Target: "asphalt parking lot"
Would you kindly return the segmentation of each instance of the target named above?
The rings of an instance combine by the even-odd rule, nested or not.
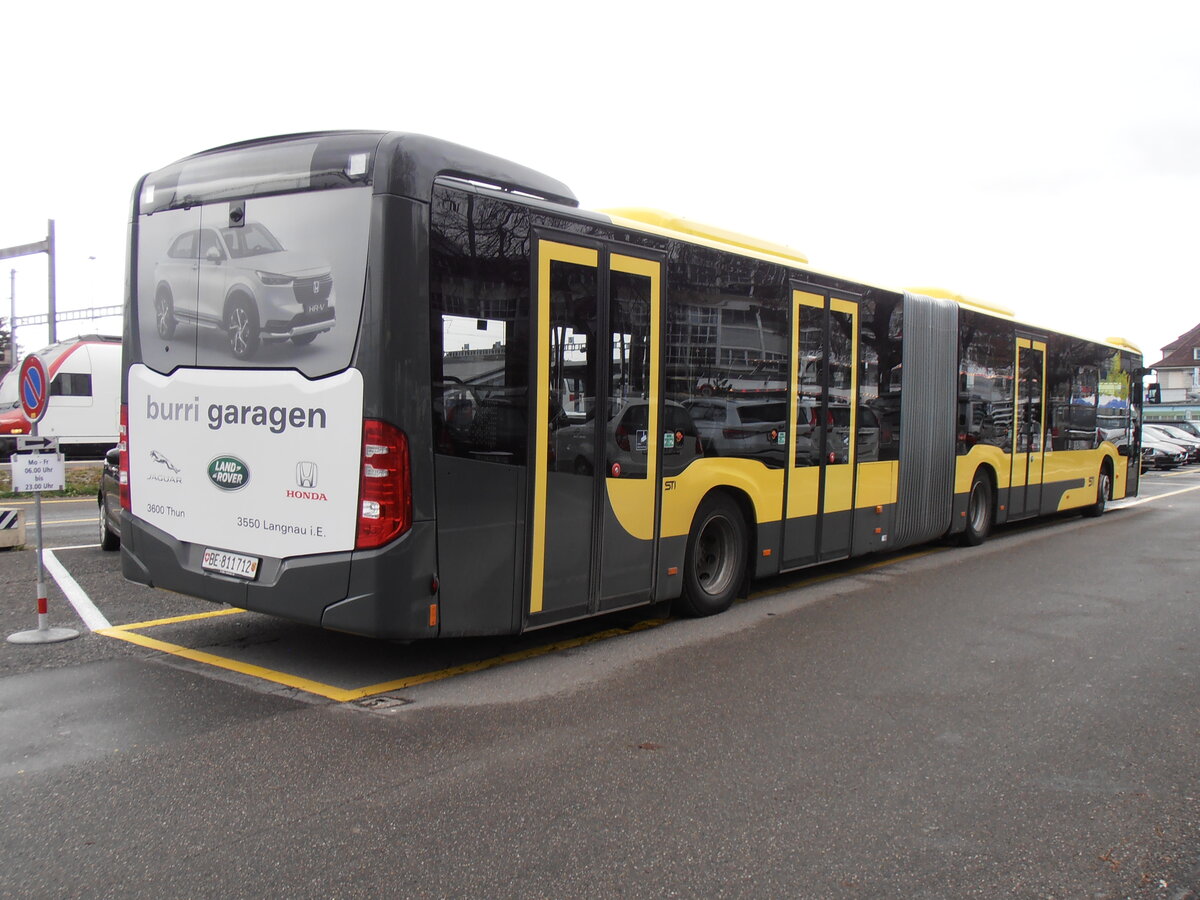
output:
[[[414,896],[848,896],[1191,897],[1200,873],[1200,717],[1195,647],[1200,638],[1193,532],[1180,529],[1200,511],[1200,472],[1147,476],[1143,496],[1094,521],[1070,517],[1004,530],[978,551],[933,546],[758,585],[756,597],[711,620],[665,620],[644,613],[523,638],[399,645],[332,634],[123,583],[114,557],[88,545],[53,553],[104,620],[93,632],[57,581],[51,587],[51,620],[83,631],[78,640],[37,648],[0,645],[0,800],[6,812],[3,896],[340,896],[395,893]],[[7,633],[34,625],[33,554],[0,553],[0,618]],[[47,868],[42,849],[70,862]]]
[[[402,653],[391,643],[338,634],[131,583],[120,578],[119,553],[104,553],[93,543],[61,545],[61,541],[94,534],[95,502],[83,497],[46,513],[47,523],[60,522],[73,527],[57,544],[47,528],[46,582],[50,590],[50,624],[80,630],[81,640],[40,647],[36,653],[0,652],[0,672],[74,663],[145,651],[266,691],[288,690],[336,702],[360,701],[365,706],[385,706],[390,698],[421,685],[574,648],[666,624],[668,610],[641,609],[526,635],[406,644]],[[35,561],[32,552],[0,552],[3,603],[0,618],[6,634],[37,627]],[[770,593],[894,564],[915,555],[942,552],[948,548],[935,544],[909,551],[830,565],[756,584],[756,594]],[[1116,508],[1135,507],[1192,487],[1200,478],[1196,466],[1144,476],[1141,497],[1116,504]],[[1045,528],[1051,519],[1014,527]]]

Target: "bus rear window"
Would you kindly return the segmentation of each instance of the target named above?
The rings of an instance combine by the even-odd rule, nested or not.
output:
[[[363,303],[371,187],[361,186],[337,190],[310,191],[219,202],[183,209],[168,209],[140,217],[137,232],[137,287],[134,302],[143,362],[164,374],[180,366],[294,368],[312,378],[335,373],[350,365]]]

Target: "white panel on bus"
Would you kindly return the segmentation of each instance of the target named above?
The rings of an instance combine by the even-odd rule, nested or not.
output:
[[[140,364],[130,367],[128,400],[131,503],[133,513],[183,541],[250,554],[283,557],[351,550],[355,542],[361,458],[363,381],[356,368],[313,382],[294,370],[243,371],[183,369],[165,377]]]

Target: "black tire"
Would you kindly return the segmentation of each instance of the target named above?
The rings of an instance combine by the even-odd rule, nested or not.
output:
[[[966,529],[960,536],[959,542],[964,546],[977,546],[983,543],[991,533],[995,517],[995,508],[994,493],[990,478],[981,470],[975,473],[968,498],[966,522]]]
[[[312,332],[304,334],[291,336],[291,342],[297,346],[304,346],[312,343],[320,332]]]
[[[173,297],[169,287],[162,285],[158,290],[155,300],[155,308],[156,330],[161,339],[168,339],[172,337],[176,329],[177,321],[174,316],[173,303]]]
[[[1094,503],[1082,509],[1082,515],[1086,517],[1099,517],[1103,515],[1106,509],[1106,505],[1112,494],[1112,476],[1110,468],[1106,465],[1101,468],[1097,480],[1097,498]]]
[[[705,498],[696,513],[688,539],[683,576],[683,591],[679,601],[679,610],[688,616],[701,617],[723,612],[730,607],[743,581],[747,560],[747,525],[737,504],[725,494],[715,493]]]
[[[119,536],[109,528],[105,497],[102,493],[99,498],[99,542],[102,550],[111,552],[119,549],[120,543]]]
[[[229,305],[226,312],[225,322],[231,351],[236,358],[244,360],[252,358],[258,350],[261,340],[257,310],[253,302],[243,297],[236,297]]]

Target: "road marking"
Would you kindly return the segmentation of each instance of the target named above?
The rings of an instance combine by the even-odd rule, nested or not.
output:
[[[53,577],[82,620],[92,632],[97,632],[111,627],[110,623],[90,599],[87,594],[74,579],[55,555],[52,549],[44,549],[42,553],[43,564]]]
[[[1200,490],[1200,485],[1194,485],[1194,486],[1182,488],[1156,495],[1136,498],[1127,502],[1123,500],[1119,502],[1117,509],[1128,509],[1145,503],[1152,502],[1192,491]]]
[[[229,615],[245,613],[247,611],[239,608],[232,607],[223,609],[213,610],[201,613],[190,614],[111,627],[110,631],[123,631],[155,627],[183,622]]]

